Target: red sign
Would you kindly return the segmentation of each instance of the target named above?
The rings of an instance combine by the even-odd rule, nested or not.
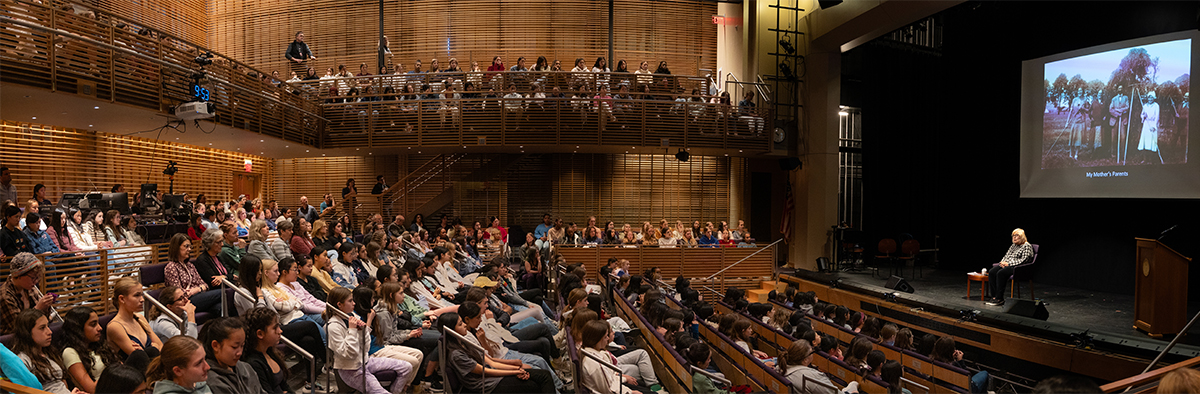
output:
[[[244,159],[244,168],[246,172],[252,172],[252,160],[250,159]]]

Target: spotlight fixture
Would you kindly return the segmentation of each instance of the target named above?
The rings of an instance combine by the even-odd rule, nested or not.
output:
[[[780,75],[784,77],[790,81],[797,79],[796,78],[792,71],[791,67],[786,63],[779,63],[779,69]]]
[[[789,40],[785,39],[781,39],[778,43],[784,50],[787,54],[791,55],[795,53],[795,48]]]
[[[686,162],[690,159],[690,154],[681,148],[675,155],[676,159],[681,162]]]

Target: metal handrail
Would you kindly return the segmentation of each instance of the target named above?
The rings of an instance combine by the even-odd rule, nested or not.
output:
[[[440,363],[443,376],[450,372],[447,370],[449,362],[447,351],[448,347],[446,342],[451,335],[458,341],[460,345],[464,345],[478,350],[486,359],[487,351],[483,347],[470,341],[465,337],[455,332],[453,328],[443,326],[441,332],[444,334],[440,337],[442,342],[439,347],[440,356],[440,360],[446,360]],[[486,382],[486,365],[481,362],[481,381]],[[487,384],[483,384],[482,390],[482,394],[488,394]]]
[[[756,255],[761,252],[769,249],[785,239],[782,238],[775,241],[765,247],[761,248],[731,265],[728,266],[709,276],[704,280],[710,280],[719,275],[727,270]]]
[[[692,373],[698,372],[723,385],[727,387],[731,386],[732,384],[730,380],[708,371],[700,368],[692,364],[690,367]]]
[[[770,85],[765,82],[761,75],[756,75],[756,77],[760,92],[759,93],[765,98],[768,103],[771,102],[771,97],[773,94],[770,89]]]
[[[152,297],[145,296],[144,300],[149,302],[149,304],[143,304],[144,310],[143,309],[144,314],[148,316],[151,306],[157,308],[164,315],[179,325],[180,332],[186,336],[186,320],[182,318],[167,308],[156,299]]]
[[[317,371],[316,366],[315,356],[305,350],[287,338],[281,336],[279,340],[290,349],[302,357],[308,359],[311,365],[309,383],[316,385],[316,375]],[[246,289],[235,286],[226,278],[222,278],[221,288],[222,310],[222,316],[227,317],[228,311],[226,299],[226,288],[232,288],[236,294],[245,298],[253,303],[256,302],[256,297],[252,296]]]
[[[916,386],[922,390],[927,394],[930,392],[928,387],[903,377],[901,377],[901,383],[902,387],[912,386]]]

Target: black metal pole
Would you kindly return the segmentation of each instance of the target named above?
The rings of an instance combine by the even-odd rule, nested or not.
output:
[[[608,53],[606,65],[611,69],[613,68],[612,64],[614,64],[614,13],[614,0],[609,0],[608,5]]]
[[[378,46],[377,50],[378,54],[377,58],[378,72],[380,74],[384,74],[386,70],[384,68],[385,61],[384,60],[384,0],[379,0],[379,29]]]

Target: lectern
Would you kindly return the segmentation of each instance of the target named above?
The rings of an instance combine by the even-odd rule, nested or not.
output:
[[[1153,336],[1160,336],[1166,334],[1177,334],[1187,323],[1188,266],[1191,259],[1179,253],[1154,239],[1136,238],[1136,255],[1134,328],[1145,332]]]

